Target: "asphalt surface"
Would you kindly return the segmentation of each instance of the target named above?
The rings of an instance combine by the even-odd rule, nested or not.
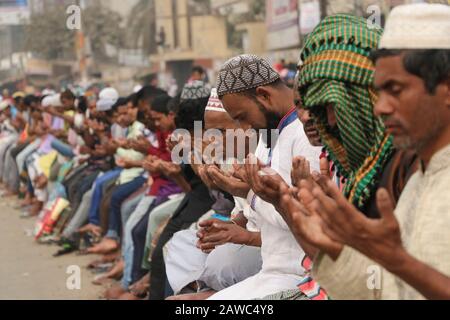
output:
[[[96,258],[92,256],[82,256],[71,254],[56,258],[51,256],[59,249],[54,245],[44,245],[36,243],[32,235],[36,218],[20,219],[20,211],[14,208],[18,204],[17,200],[0,198],[0,300],[32,300],[36,299],[49,300],[88,300],[99,299],[104,288],[91,284],[95,276],[86,269],[87,264]],[[79,283],[80,289],[76,288]]]

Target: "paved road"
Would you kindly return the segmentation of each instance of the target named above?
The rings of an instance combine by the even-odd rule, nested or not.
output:
[[[94,276],[84,267],[95,257],[89,256],[78,256],[73,254],[55,258],[51,255],[57,251],[58,247],[37,244],[29,233],[33,230],[35,219],[19,219],[20,211],[13,209],[17,202],[0,198],[0,299],[18,299],[22,300],[39,299],[49,300],[54,299],[61,300],[98,299],[104,288],[92,285],[91,281]],[[79,265],[81,272],[81,290],[67,290],[67,280],[70,275],[65,272],[70,265]]]

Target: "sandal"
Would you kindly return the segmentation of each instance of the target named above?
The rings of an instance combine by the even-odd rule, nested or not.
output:
[[[67,244],[62,246],[64,247],[63,248],[56,252],[53,256],[54,257],[59,257],[76,251],[77,249],[76,247],[69,245],[71,244]]]

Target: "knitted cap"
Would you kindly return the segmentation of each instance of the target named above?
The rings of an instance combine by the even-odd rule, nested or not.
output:
[[[207,98],[210,96],[210,87],[209,87],[202,81],[194,81],[191,83],[189,83],[185,85],[182,91],[181,97],[180,99],[181,101],[198,99]]]
[[[279,74],[273,69],[267,61],[255,55],[249,54],[246,54],[237,56],[227,61],[222,67],[218,75],[217,82],[217,92],[219,97],[227,94],[243,92],[244,91],[261,86],[267,85],[274,82],[280,78]]]

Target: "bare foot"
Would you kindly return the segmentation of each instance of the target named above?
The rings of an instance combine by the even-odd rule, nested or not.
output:
[[[42,189],[46,187],[48,182],[48,180],[46,176],[42,174],[43,175],[38,176],[35,180],[35,188],[40,189]]]
[[[111,263],[115,262],[117,259],[121,258],[121,254],[120,251],[118,251],[111,253],[102,255],[100,259],[98,259],[94,260],[87,265],[88,270],[89,269],[93,269],[99,267],[99,266],[104,264]]]
[[[127,292],[121,285],[115,285],[110,288],[106,290],[103,297],[109,300],[114,300],[118,299]]]
[[[115,240],[108,238],[103,238],[101,242],[98,244],[92,247],[87,249],[87,253],[90,254],[105,254],[113,252],[119,249],[119,243]]]
[[[150,273],[149,273],[129,287],[129,291],[133,294],[138,297],[143,297],[148,293],[150,286]]]
[[[123,260],[121,258],[113,267],[108,273],[107,271],[106,277],[110,278],[111,279],[119,279],[122,277],[125,265]]]
[[[196,301],[201,300],[205,300],[207,299],[216,293],[216,291],[205,291],[207,292],[203,292],[191,294],[186,294],[168,297],[166,300],[177,300],[186,301],[191,300]]]
[[[5,193],[3,195],[4,198],[8,198],[13,197],[18,195],[18,193],[10,190],[8,188]]]
[[[101,227],[93,224],[88,224],[79,229],[78,230],[79,233],[86,233],[91,232],[93,235],[98,237],[101,236],[102,231]]]
[[[29,211],[30,216],[38,216],[43,207],[43,203],[38,201],[33,204]]]
[[[100,286],[103,285],[108,285],[106,284],[112,283],[113,280],[107,277],[106,278],[106,274],[102,274],[97,276],[96,276],[92,282],[92,284]]]
[[[32,197],[27,192],[27,195],[26,195],[24,200],[20,203],[20,207],[26,207],[32,205]]]
[[[118,259],[121,259],[121,253],[120,251],[116,251],[114,252],[102,255],[102,261],[107,262],[114,262]]]

